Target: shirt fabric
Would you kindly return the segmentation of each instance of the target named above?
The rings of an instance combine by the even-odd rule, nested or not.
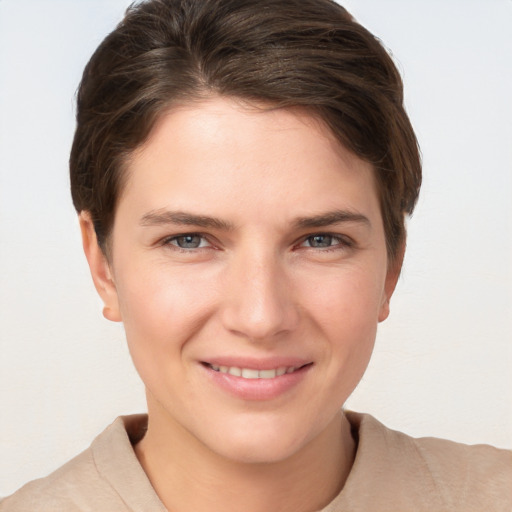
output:
[[[465,511],[512,511],[512,452],[485,445],[470,446],[434,438],[416,439],[387,428],[370,415],[346,412],[357,446],[354,464],[340,494],[326,507],[318,512],[407,511]],[[147,415],[133,415],[119,418],[94,440],[89,448],[47,477],[30,482],[11,496],[0,502],[0,512],[36,511],[41,512],[165,512],[166,510],[151,485],[133,450],[133,445],[143,437],[147,424]]]

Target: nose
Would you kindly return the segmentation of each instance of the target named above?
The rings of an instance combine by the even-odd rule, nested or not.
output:
[[[224,285],[225,297],[222,313],[222,321],[225,328],[235,334],[255,342],[271,341],[295,329],[299,321],[299,312],[294,294],[291,280],[288,276],[283,264],[276,255],[268,254],[257,254],[253,251],[248,251],[235,256],[231,262]]]

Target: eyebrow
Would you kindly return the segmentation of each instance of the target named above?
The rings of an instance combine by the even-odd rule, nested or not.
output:
[[[140,219],[140,225],[145,227],[150,226],[157,226],[171,224],[189,226],[194,226],[204,228],[212,228],[227,231],[233,231],[235,226],[231,223],[218,218],[204,215],[199,215],[181,211],[173,211],[162,209],[148,212]],[[299,217],[292,223],[296,229],[300,229],[319,228],[341,223],[359,223],[371,226],[370,220],[365,215],[348,210],[335,210],[312,216]]]
[[[335,224],[344,223],[360,223],[371,227],[371,222],[365,215],[348,210],[336,210],[313,216],[299,217],[295,222],[295,227],[299,229],[318,228],[324,227]]]
[[[227,231],[231,231],[235,228],[233,224],[217,218],[203,215],[199,215],[181,211],[155,210],[146,214],[141,218],[140,223],[141,226],[155,226],[171,224],[190,226],[195,226],[205,228],[212,228]]]

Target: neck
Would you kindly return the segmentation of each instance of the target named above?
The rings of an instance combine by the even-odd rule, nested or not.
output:
[[[296,453],[284,460],[276,462],[251,464],[227,459],[213,452],[181,427],[164,423],[155,418],[150,408],[148,430],[144,438],[135,447],[136,454],[150,481],[166,508],[175,512],[189,511],[204,512],[212,510],[258,512],[272,510],[302,512],[310,512],[322,509],[341,491],[352,465],[355,453],[355,445],[350,432],[350,425],[341,411],[319,435]]]

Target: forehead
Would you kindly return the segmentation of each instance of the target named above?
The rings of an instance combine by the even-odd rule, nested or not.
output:
[[[173,109],[159,119],[146,143],[133,154],[127,168],[127,180],[120,202],[127,201],[141,208],[215,209],[220,213],[239,215],[279,211],[280,216],[308,214],[315,209],[344,208],[374,210],[378,201],[372,167],[342,146],[322,121],[304,110],[294,109],[272,109],[217,97],[209,100]]]

